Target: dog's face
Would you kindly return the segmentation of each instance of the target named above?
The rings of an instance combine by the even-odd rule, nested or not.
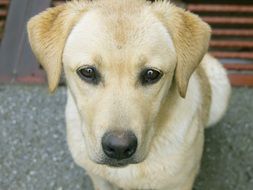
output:
[[[93,3],[79,3],[50,10],[30,21],[29,28],[29,35],[32,47],[48,74],[49,85],[51,90],[55,89],[58,82],[62,62],[64,66],[68,86],[73,97],[81,119],[82,131],[90,159],[96,163],[114,166],[122,166],[143,161],[149,153],[150,145],[158,127],[157,122],[161,110],[165,101],[169,98],[168,94],[174,78],[180,95],[184,98],[190,76],[202,58],[207,48],[209,33],[209,28],[198,18],[166,3],[157,3],[153,5],[148,4],[143,1],[112,1],[100,1]],[[175,18],[177,22],[173,24]]]
[[[90,157],[95,162],[113,165],[119,165],[142,161],[148,153],[151,140],[155,131],[157,115],[170,87],[172,80],[176,64],[176,58],[175,49],[171,38],[164,26],[151,14],[145,13],[133,15],[123,18],[120,23],[123,27],[119,26],[118,18],[108,18],[99,11],[91,11],[82,17],[69,36],[63,54],[63,60],[64,68],[69,87],[76,102],[82,121],[82,128]],[[108,153],[107,149],[117,149],[117,146],[122,146],[118,153]],[[106,135],[113,136],[106,139]]]

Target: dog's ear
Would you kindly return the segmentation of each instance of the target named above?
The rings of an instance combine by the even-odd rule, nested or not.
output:
[[[177,64],[175,74],[176,83],[178,88],[179,93],[181,97],[185,97],[189,80],[192,74],[199,64],[207,51],[210,37],[211,30],[210,27],[197,16],[189,12],[175,6],[165,1],[155,2],[155,3],[151,5],[154,12],[157,17],[164,25],[169,33],[172,37],[176,49],[177,57]]]
[[[87,9],[87,7],[83,1],[83,3],[71,2],[73,3],[68,3],[52,8],[50,8],[43,12],[37,15],[30,19],[27,26],[29,40],[33,51],[35,55],[46,72],[49,86],[50,93],[54,91],[58,85],[60,78],[62,67],[62,55],[64,48],[66,40],[73,27],[79,18]]]

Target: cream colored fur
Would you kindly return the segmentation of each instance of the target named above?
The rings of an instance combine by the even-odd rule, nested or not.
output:
[[[151,4],[141,0],[99,0],[94,2],[84,1],[75,1],[56,8],[52,8],[31,19],[28,24],[28,30],[31,47],[48,74],[49,87],[52,92],[57,86],[63,64],[68,86],[68,100],[66,108],[67,136],[69,147],[75,162],[89,173],[95,188],[100,190],[127,189],[191,190],[200,166],[204,138],[203,131],[205,126],[216,124],[222,116],[226,109],[230,92],[230,86],[224,69],[219,64],[217,60],[206,54],[211,29],[198,17],[166,2],[160,1]],[[120,168],[115,168],[100,164],[104,157],[101,145],[101,138],[108,130],[132,130],[137,137],[138,145],[134,158],[137,163]],[[96,86],[89,84],[79,78],[76,72],[78,68],[85,65],[91,65],[97,68],[102,76],[102,81]],[[157,83],[147,86],[142,86],[139,81],[139,74],[142,69],[147,67],[155,68],[163,71],[164,75]]]

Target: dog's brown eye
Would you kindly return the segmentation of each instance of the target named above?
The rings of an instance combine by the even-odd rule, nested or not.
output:
[[[83,68],[79,68],[77,71],[77,75],[78,74],[80,78],[89,83],[98,84],[100,80],[100,75],[96,69],[95,67],[81,67]]]
[[[141,72],[140,77],[140,78],[142,85],[154,84],[155,83],[159,81],[159,80],[162,76],[163,75],[162,72],[158,71],[159,70],[152,69],[146,68],[148,69],[145,69]]]

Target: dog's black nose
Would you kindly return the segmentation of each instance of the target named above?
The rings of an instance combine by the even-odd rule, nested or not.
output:
[[[137,139],[136,137],[132,132],[128,131],[111,131],[113,132],[109,132],[105,133],[102,139],[102,147],[105,154],[110,158],[118,160],[121,160],[129,158],[135,153],[137,146]]]

